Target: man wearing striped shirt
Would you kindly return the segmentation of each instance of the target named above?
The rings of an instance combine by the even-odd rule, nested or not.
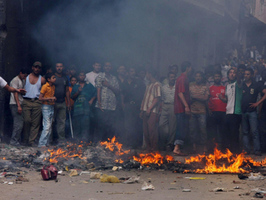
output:
[[[156,73],[154,70],[150,70],[146,72],[146,77],[150,82],[146,89],[143,100],[142,100],[140,117],[143,119],[143,132],[147,150],[157,150],[158,148],[158,126],[157,119],[158,121],[159,104],[161,96],[161,85],[156,79]]]

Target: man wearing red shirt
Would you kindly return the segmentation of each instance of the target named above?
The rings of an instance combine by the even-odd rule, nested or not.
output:
[[[211,137],[212,139],[215,138],[215,140],[218,144],[219,145],[225,144],[225,140],[226,138],[222,135],[225,133],[225,129],[226,103],[221,100],[221,99],[225,98],[225,88],[226,87],[221,84],[221,73],[222,72],[218,71],[214,73],[214,85],[212,85],[209,89],[210,95],[209,104],[208,102],[209,114],[209,121]]]
[[[190,111],[190,106],[189,102],[190,98],[189,91],[189,84],[188,77],[190,73],[192,70],[191,63],[187,61],[184,61],[181,66],[182,74],[177,78],[175,88],[174,109],[177,119],[177,125],[175,141],[174,143],[175,147],[173,151],[174,154],[182,156],[186,155],[180,151],[180,146],[184,144],[184,140],[188,132],[188,127]]]

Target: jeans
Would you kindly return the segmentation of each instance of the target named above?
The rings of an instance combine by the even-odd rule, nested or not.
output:
[[[54,113],[54,107],[53,105],[49,105],[43,104],[42,106],[43,124],[43,128],[39,142],[38,147],[46,146],[47,144],[52,131],[52,124]]]
[[[260,139],[259,135],[258,126],[257,112],[255,111],[251,112],[246,112],[242,114],[242,126],[243,140],[244,150],[249,153],[250,153],[249,134],[249,130],[251,130],[252,138],[253,142],[253,146],[254,152],[261,151],[260,146]]]
[[[199,144],[206,145],[207,141],[206,121],[206,114],[194,114],[192,113],[189,121],[189,125],[190,135],[193,143],[196,144],[201,143]]]
[[[11,112],[13,119],[13,129],[11,138],[10,143],[12,145],[18,145],[21,139],[21,135],[23,127],[23,123],[24,123],[22,114],[19,114],[18,112],[18,108],[16,104],[11,104],[10,106]]]
[[[188,133],[189,120],[189,116],[184,113],[180,113],[176,114],[177,125],[175,139],[174,145],[183,145],[184,143],[184,141]]]

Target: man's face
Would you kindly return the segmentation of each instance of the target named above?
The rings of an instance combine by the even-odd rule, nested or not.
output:
[[[188,75],[190,75],[192,71],[192,67],[190,67],[192,66],[188,67],[187,74]]]
[[[221,82],[221,75],[219,74],[214,74],[214,80],[215,84],[218,84],[218,86]]]
[[[74,69],[70,69],[70,72],[71,76],[75,76],[76,74],[76,70]]]
[[[28,74],[27,73],[23,74],[24,73],[20,72],[19,77],[21,80],[25,80]]]
[[[106,62],[104,66],[104,70],[107,74],[108,73],[110,72],[112,68],[111,63],[107,62],[107,64]]]
[[[252,76],[251,72],[246,70],[244,73],[245,82],[246,81],[250,81],[252,77]]]
[[[64,68],[62,63],[57,63],[56,66],[56,71],[59,75],[60,74],[63,72],[63,68]],[[71,71],[70,70],[70,72],[71,72]]]
[[[134,78],[136,73],[135,71],[136,70],[132,68],[130,69],[129,70],[129,77]]]
[[[195,79],[196,83],[201,83],[202,81],[202,77],[200,73],[198,73],[195,75]]]
[[[174,74],[169,74],[168,79],[169,77],[169,83],[174,84],[175,83],[176,77]]]
[[[55,83],[56,82],[56,78],[55,75],[52,75],[50,79],[50,80],[51,83]]]
[[[33,66],[32,68],[33,72],[35,75],[39,75],[41,71],[42,67],[37,65],[38,66]]]
[[[236,78],[236,71],[232,69],[231,68],[228,75],[228,79],[231,81],[234,81]]]
[[[97,73],[99,73],[101,69],[101,64],[97,63],[96,62],[93,66],[94,71]]]
[[[72,87],[77,83],[77,80],[74,76],[73,79],[72,77],[70,82]]]
[[[179,69],[175,66],[172,66],[170,70],[170,72],[174,72],[172,73],[177,74],[178,70]]]
[[[85,77],[85,73],[80,73],[79,76],[79,80],[82,82],[84,82],[86,75]]]
[[[122,76],[123,76],[127,73],[126,72],[125,66],[120,66],[117,70],[118,74]]]

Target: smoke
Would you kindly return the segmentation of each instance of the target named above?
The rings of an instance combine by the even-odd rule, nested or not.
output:
[[[109,4],[104,1],[94,1],[81,0],[77,1],[69,1],[56,6],[50,10],[39,20],[38,24],[34,27],[33,36],[46,51],[50,59],[50,63],[63,62],[67,65],[75,64],[83,69],[87,69],[95,61],[102,62],[109,61],[116,65],[136,66],[145,65],[151,63],[155,42],[155,35],[160,29],[160,21],[156,20],[154,16],[156,12],[156,0],[134,1],[130,0],[120,1],[109,1]]]

